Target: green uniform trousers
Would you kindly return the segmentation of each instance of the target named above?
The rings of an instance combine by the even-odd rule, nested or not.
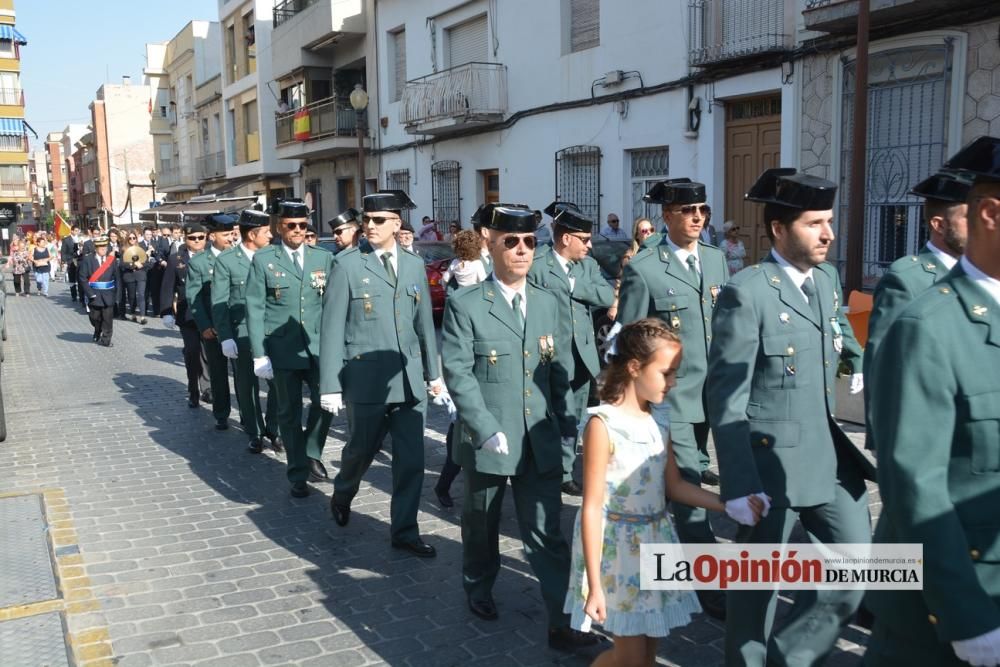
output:
[[[276,400],[279,430],[285,446],[287,465],[287,478],[291,483],[308,481],[310,469],[308,459],[322,460],[322,454],[332,415],[322,410],[320,404],[318,359],[312,357],[309,369],[274,369],[273,387]],[[311,403],[308,413],[305,430],[302,426],[302,383],[308,385]],[[269,395],[268,402],[275,400]]]
[[[778,591],[727,591],[727,628],[725,640],[725,664],[731,667],[777,665],[800,666],[821,664],[834,645],[842,629],[860,605],[865,590],[859,588],[855,590],[798,591],[794,607],[782,629],[772,635]],[[786,543],[798,517],[812,542],[827,543],[868,543],[871,539],[871,526],[867,491],[860,473],[849,463],[841,463],[834,498],[831,502],[812,507],[774,508],[754,527],[740,526],[735,542],[756,543]]]
[[[272,382],[268,381],[268,398],[265,412],[261,409],[259,378],[254,374],[251,347],[246,339],[238,342],[238,358],[233,361],[234,371],[234,381],[239,411],[246,433],[253,438],[264,436],[275,436],[278,432],[277,413],[278,401],[275,395]]]
[[[676,463],[683,479],[697,486],[701,486],[701,477],[702,465],[701,450],[706,447],[710,428],[708,422],[694,423],[670,422],[670,436]],[[678,537],[681,543],[715,543],[716,541],[710,522],[708,511],[702,508],[671,502],[671,508]]]
[[[516,514],[525,554],[540,583],[542,597],[548,611],[550,627],[566,627],[570,617],[562,611],[568,587],[570,563],[570,549],[560,529],[561,493],[559,468],[540,474],[528,450],[524,472],[509,477],[514,500]],[[500,569],[499,528],[503,500],[508,477],[481,473],[466,465],[464,469],[466,483],[462,516],[463,586],[471,599],[483,599],[489,597]]]
[[[211,388],[213,417],[217,420],[229,419],[231,410],[231,400],[229,382],[229,371],[226,357],[222,354],[221,343],[216,337],[210,340],[201,338],[204,366],[207,370]]]
[[[572,402],[568,407],[571,413],[576,416],[578,425],[584,424],[588,405],[592,380],[589,371],[574,349],[573,353],[575,366],[570,382],[571,394],[570,398]],[[582,436],[581,432],[572,444],[564,444],[562,450],[562,483],[581,479],[581,473],[576,470],[576,463],[578,459],[577,446]]]
[[[342,452],[340,469],[334,480],[334,498],[337,503],[349,504],[358,491],[363,475],[368,470],[387,433],[392,437],[392,488],[390,510],[390,531],[392,540],[399,542],[411,542],[419,538],[417,519],[424,474],[424,423],[427,401],[423,399],[413,403],[377,404],[347,403],[347,414],[351,434]]]

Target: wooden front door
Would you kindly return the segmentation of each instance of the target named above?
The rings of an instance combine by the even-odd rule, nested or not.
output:
[[[483,181],[484,203],[499,203],[499,171],[495,169],[482,171]]]
[[[716,222],[721,232],[721,222],[732,220],[740,227],[740,236],[747,250],[746,265],[757,263],[771,248],[762,217],[762,205],[744,200],[744,195],[765,169],[780,166],[780,121],[781,99],[779,94],[774,96],[740,99],[726,102],[725,152],[725,188],[724,219]]]

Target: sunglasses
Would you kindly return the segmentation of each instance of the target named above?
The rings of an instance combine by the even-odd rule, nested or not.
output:
[[[706,204],[700,205],[686,205],[679,207],[678,211],[684,216],[690,215],[696,211],[700,213],[703,216],[709,214],[711,211],[710,207]]]
[[[334,229],[332,233],[333,233],[333,236],[338,236],[344,233],[350,229],[352,229],[349,227],[341,227],[343,228]]]
[[[584,236],[584,235],[570,233],[569,235],[577,239],[585,245],[591,243],[592,239],[592,235],[588,235]]]
[[[399,221],[401,218],[393,217],[387,217],[365,216],[364,220],[367,224],[367,222],[373,222],[377,225],[381,225],[391,221]]]
[[[516,249],[521,242],[529,249],[534,249],[536,246],[536,238],[530,234],[525,236],[506,236],[503,240],[503,244],[507,250]]]
[[[308,233],[304,236],[308,239],[314,239],[318,236],[316,234],[312,233]]]
[[[286,229],[291,230],[305,230],[308,226],[308,222],[284,222],[283,225]]]
[[[652,228],[641,228],[638,230],[638,234],[645,236],[651,235],[654,231]]]
[[[193,234],[195,235],[190,235],[186,236],[186,239],[193,241],[202,241],[206,239],[206,235],[204,234]]]

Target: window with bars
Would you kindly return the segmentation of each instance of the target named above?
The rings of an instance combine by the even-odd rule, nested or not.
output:
[[[386,189],[396,190],[400,190],[408,194],[410,190],[410,178],[408,169],[392,170],[386,172]],[[402,221],[406,222],[410,222],[410,211],[404,208],[401,212]]]
[[[575,203],[583,213],[595,221],[599,220],[600,212],[600,167],[602,154],[600,148],[595,146],[574,146],[558,151],[555,155],[555,166],[556,200]]]
[[[632,150],[628,152],[630,173],[630,192],[631,210],[627,220],[623,217],[622,230],[631,231],[635,221],[640,218],[648,218],[657,230],[662,229],[662,207],[657,204],[648,204],[641,199],[651,189],[654,184],[667,178],[669,171],[669,147],[652,148]]]
[[[600,0],[569,0],[569,19],[570,37],[569,42],[570,52],[577,52],[599,46],[600,42]]]
[[[460,223],[459,162],[450,160],[435,162],[432,166],[432,196],[433,218],[436,222],[438,231],[447,234],[451,223]]]

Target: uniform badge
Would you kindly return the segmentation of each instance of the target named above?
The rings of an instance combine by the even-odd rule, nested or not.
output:
[[[831,318],[830,322],[833,333],[833,344],[835,352],[839,354],[843,348],[843,333],[837,318]]]
[[[932,263],[928,263],[924,266],[927,270],[932,271],[936,269],[936,265]]]
[[[547,339],[548,345],[552,353],[554,354],[555,350],[554,349],[554,339],[552,335],[550,334],[551,335],[547,335]]]
[[[790,377],[795,376],[796,372],[796,367],[792,364],[786,364],[784,369],[785,375]]]
[[[778,276],[773,276],[769,279],[771,283],[776,285],[780,284],[781,280]]]
[[[495,294],[493,290],[488,290],[486,293],[488,297],[493,298],[495,298]]]
[[[488,357],[489,364],[495,366],[498,359],[496,350],[491,349],[489,353],[489,359]]]
[[[834,314],[838,313],[839,309],[839,295],[835,289],[833,292],[833,300]]]
[[[975,305],[972,309],[972,313],[976,316],[981,317],[985,316],[987,312],[987,307],[980,305]]]
[[[790,316],[787,312],[783,312],[778,315],[779,321],[783,324],[788,324],[790,321]]]
[[[311,273],[311,287],[318,290],[321,296],[324,294],[327,281],[326,271],[321,270],[316,270]]]
[[[267,268],[269,271],[273,271],[274,269],[274,268],[273,264],[269,263],[267,266]]]
[[[418,285],[414,284],[412,287],[414,294],[414,301],[419,305],[421,298],[420,290]]]
[[[281,296],[281,289],[280,287],[276,287],[274,291],[274,295],[276,300],[280,300]]]
[[[716,304],[720,291],[720,286],[716,285],[712,285],[710,288],[710,292],[712,300],[712,304],[713,308]]]
[[[209,268],[208,272],[210,276],[211,275],[214,273],[214,269],[213,268]]]
[[[668,288],[667,294],[670,296],[674,296],[676,293],[676,291],[672,288]]]
[[[363,305],[364,311],[367,314],[371,314],[373,310],[373,307],[371,301],[366,300]]]
[[[366,284],[366,285],[370,283],[370,279],[366,277],[361,280],[362,284]]]
[[[546,336],[540,336],[538,342],[539,354],[542,361],[547,361],[548,357],[548,349],[547,340]]]
[[[680,318],[675,314],[671,319],[670,323],[672,328],[676,330],[680,329],[681,323]]]
[[[661,256],[662,260],[666,261],[669,260],[669,253],[668,251],[664,249],[665,250],[661,250]]]

